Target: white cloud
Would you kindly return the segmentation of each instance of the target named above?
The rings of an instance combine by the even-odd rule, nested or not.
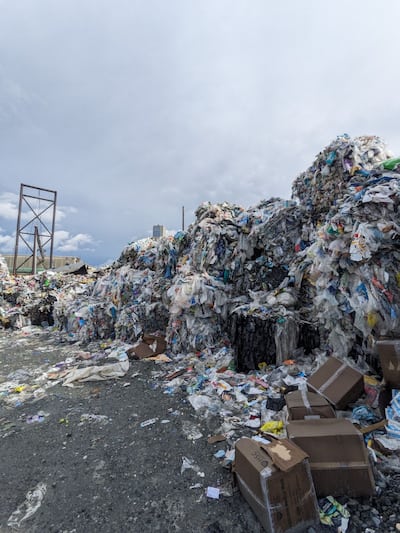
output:
[[[272,196],[289,197],[294,178],[311,164],[315,155],[337,135],[346,132],[353,136],[371,134],[382,136],[394,152],[400,149],[400,137],[395,119],[400,110],[397,88],[400,83],[400,70],[393,67],[393,50],[397,49],[397,35],[376,22],[376,0],[337,0],[327,16],[324,1],[293,2],[210,0],[196,2],[116,0],[112,3],[100,2],[8,0],[0,18],[0,192],[21,180],[58,191],[56,229],[68,232],[60,246],[87,249],[86,257],[101,261],[118,255],[133,233],[139,238],[149,234],[155,222],[170,228],[179,227],[181,205],[185,206],[187,227],[197,207],[203,201],[239,203],[245,207]],[[0,197],[0,221],[7,234],[15,232],[18,198]],[[400,17],[400,1],[385,0],[385,16],[390,21]],[[89,253],[101,238],[101,250]],[[354,31],[354,19],[360,31]]]
[[[69,232],[63,231],[59,231],[55,233],[55,247],[58,252],[68,253],[72,252],[87,251],[93,251],[96,247],[96,243],[91,235],[82,233],[75,235],[70,235]]]
[[[15,245],[15,238],[14,236],[6,235],[0,235],[0,254],[7,254],[14,253]]]
[[[7,220],[11,220],[15,221],[15,226],[17,222],[18,210],[18,196],[12,193],[2,193],[0,196],[0,217]]]
[[[32,220],[36,215],[40,215],[40,219],[47,225],[51,225],[53,217],[53,208],[50,203],[42,199],[33,199],[28,197],[22,202],[21,211],[21,222],[26,222]],[[17,223],[19,204],[19,195],[9,192],[0,193],[0,218],[12,221],[15,221],[15,226]],[[70,215],[75,215],[78,213],[78,209],[73,206],[61,205],[56,207],[56,222],[57,224],[65,220]],[[26,190],[25,194],[29,194]]]

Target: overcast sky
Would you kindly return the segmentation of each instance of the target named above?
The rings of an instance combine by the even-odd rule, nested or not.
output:
[[[181,228],[181,207],[185,206],[187,224],[193,221],[195,208],[203,201],[236,203],[248,207],[274,195],[290,199],[292,181],[311,164],[316,154],[339,134],[359,135],[368,134],[381,136],[395,155],[400,154],[400,71],[398,67],[400,4],[399,0],[338,0],[329,3],[318,0],[291,1],[245,0],[0,0],[0,253],[13,253],[20,183],[56,190],[58,195],[55,255],[77,255],[94,266],[118,257],[127,242],[151,235],[153,224],[162,224],[172,231]]]

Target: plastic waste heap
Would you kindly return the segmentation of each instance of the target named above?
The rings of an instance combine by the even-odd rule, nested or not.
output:
[[[0,261],[1,307],[2,321],[9,318],[15,328],[34,315],[31,309],[39,307],[46,312],[37,319],[49,322],[49,312],[58,330],[66,331],[72,340],[89,341],[93,339],[114,338],[131,342],[140,339],[144,333],[157,331],[166,334],[169,351],[174,354],[218,350],[230,344],[234,350],[236,366],[240,370],[255,369],[261,363],[278,364],[298,351],[309,353],[318,347],[338,356],[372,357],[374,340],[384,335],[400,335],[400,259],[399,244],[400,160],[393,158],[383,141],[374,135],[352,138],[342,134],[319,153],[310,167],[293,181],[291,201],[273,197],[247,209],[230,203],[212,204],[206,201],[197,208],[195,220],[186,232],[179,232],[173,237],[146,239],[129,244],[111,266],[85,276],[47,274],[46,282],[39,276],[13,279]]]

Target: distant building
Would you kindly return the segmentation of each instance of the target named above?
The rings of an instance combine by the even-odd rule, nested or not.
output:
[[[153,238],[158,238],[162,237],[166,235],[166,230],[165,226],[161,225],[154,225],[153,228]]]

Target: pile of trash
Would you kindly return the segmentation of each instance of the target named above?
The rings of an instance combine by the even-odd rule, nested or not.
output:
[[[216,351],[230,345],[234,351],[237,370],[257,369],[260,364],[279,364],[285,359],[320,348],[327,353],[374,361],[374,342],[384,335],[400,335],[400,255],[398,248],[400,222],[398,212],[400,197],[398,160],[388,159],[391,155],[383,141],[375,136],[352,138],[343,134],[325,148],[310,167],[293,182],[293,200],[272,198],[247,209],[234,204],[201,204],[196,212],[196,219],[186,232],[178,232],[174,237],[152,238],[130,243],[111,266],[83,276],[47,273],[45,282],[39,276],[2,280],[2,301],[8,301],[7,311],[2,305],[2,316],[17,316],[11,322],[13,327],[20,327],[28,322],[54,325],[58,330],[66,332],[71,340],[86,342],[96,339],[115,339],[134,343],[147,333],[165,333],[170,353]]]
[[[272,198],[246,210],[238,205],[204,203],[197,209],[195,222],[185,232],[159,239],[147,239],[129,244],[111,266],[84,276],[51,273],[15,279],[5,274],[0,280],[2,313],[12,327],[19,327],[41,312],[36,319],[50,325],[49,313],[54,321],[54,330],[80,346],[94,341],[103,346],[98,351],[77,353],[48,370],[45,377],[69,387],[84,381],[126,377],[133,360],[145,359],[161,365],[153,373],[155,387],[160,387],[166,395],[185,393],[195,412],[219,423],[218,431],[208,439],[223,467],[233,466],[240,490],[266,528],[282,531],[299,524],[310,527],[319,521],[345,532],[350,525],[363,532],[370,518],[376,529],[390,523],[391,532],[399,524],[398,517],[382,506],[382,513],[365,518],[348,510],[359,505],[354,498],[369,498],[371,503],[390,490],[390,476],[400,471],[400,288],[400,159],[394,159],[379,137],[350,138],[346,135],[338,137],[318,155],[311,167],[293,182],[293,201]],[[3,392],[10,403],[23,384],[12,377]],[[284,458],[290,456],[297,459],[289,465]],[[267,496],[272,493],[277,497],[273,503]],[[251,458],[262,457],[259,466]],[[285,505],[285,512],[274,512]]]
[[[315,241],[298,254],[299,258],[293,263],[289,274],[295,279],[294,285],[299,292],[299,300],[303,307],[303,318],[317,323],[327,349],[341,356],[354,352],[358,354],[371,354],[376,339],[387,336],[397,337],[400,332],[399,310],[400,294],[400,255],[398,251],[400,220],[398,212],[400,201],[400,174],[393,170],[386,170],[385,165],[379,165],[371,170],[357,169],[343,191],[341,202],[332,207],[323,224],[317,226]]]
[[[311,166],[297,177],[292,186],[292,196],[300,201],[306,208],[314,222],[323,221],[325,216],[330,210],[332,206],[337,206],[341,201],[347,187],[351,181],[358,181],[383,162],[391,158],[392,154],[388,149],[382,139],[376,136],[363,136],[352,139],[349,135],[343,134],[331,143],[319,153]]]

